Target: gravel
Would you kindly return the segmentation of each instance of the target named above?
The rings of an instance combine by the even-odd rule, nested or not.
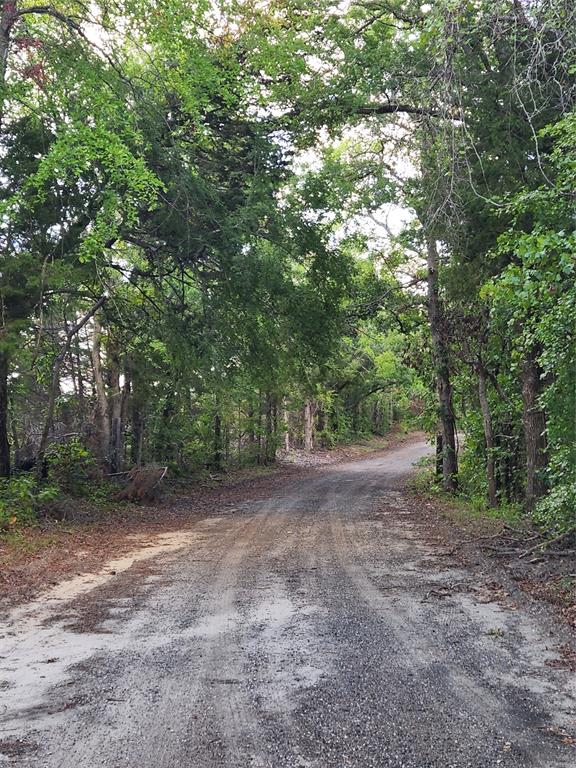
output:
[[[489,582],[481,567],[447,555],[446,543],[432,540],[424,513],[401,491],[412,466],[429,448],[417,439],[378,456],[341,464],[282,485],[276,495],[218,508],[183,532],[180,548],[136,563],[62,603],[39,605],[17,621],[10,617],[0,629],[0,764],[49,768],[306,768],[400,768],[575,767],[576,698],[574,674],[546,663],[555,660],[553,620]]]

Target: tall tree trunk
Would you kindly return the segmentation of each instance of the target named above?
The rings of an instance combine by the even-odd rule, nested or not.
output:
[[[143,457],[144,420],[142,415],[141,404],[138,399],[133,397],[131,407],[131,434],[130,455],[131,463],[136,466],[141,466]]]
[[[262,420],[264,407],[261,390],[258,393],[258,403],[256,411],[257,415],[256,428],[257,448],[256,455],[256,464],[263,464],[263,447],[264,437],[262,431]]]
[[[120,349],[116,339],[110,338],[108,343],[107,350],[109,385],[109,399],[108,406],[110,429],[110,446],[109,450],[110,464],[110,471],[114,473],[122,470],[123,456],[123,390],[120,383],[121,371]]]
[[[505,492],[507,501],[509,502],[516,501],[524,494],[524,487],[519,488],[518,477],[521,473],[520,468],[523,459],[520,455],[520,448],[514,423],[509,421],[503,421],[500,425],[500,445],[503,456],[500,469],[500,482]]]
[[[487,372],[481,363],[476,366],[476,370],[478,378],[478,391],[483,424],[486,450],[486,466],[488,490],[488,502],[490,507],[494,508],[498,506],[496,468],[494,450],[495,449],[493,427],[491,412],[487,392]]]
[[[231,432],[229,423],[225,421],[224,430],[224,437],[223,441],[224,447],[224,453],[225,465],[228,466],[230,465],[230,460],[231,452],[230,448],[231,442]]]
[[[10,446],[8,434],[9,414],[8,380],[9,372],[9,356],[7,351],[2,349],[0,353],[0,477],[9,477],[11,473]],[[10,44],[10,32],[16,18],[16,4],[3,2],[0,12],[0,127],[3,121],[5,90],[8,56]]]
[[[272,395],[268,394],[265,399],[265,432],[263,456],[263,463],[265,464],[274,463],[276,451],[276,446],[274,434],[274,398]]]
[[[73,357],[75,362],[78,393],[78,401],[79,411],[82,422],[84,421],[86,415],[84,379],[82,370],[81,351],[79,334],[77,335],[75,341]]]
[[[9,419],[10,425],[10,430],[12,438],[13,456],[13,466],[17,471],[20,467],[20,462],[23,460],[19,437],[16,425],[15,419],[11,419]],[[9,414],[10,411],[14,412],[12,401],[9,401]]]
[[[222,423],[220,413],[216,412],[214,416],[213,448],[212,463],[212,468],[216,471],[222,471],[222,447]]]
[[[439,298],[438,271],[439,260],[436,242],[431,235],[426,238],[427,250],[428,313],[432,340],[432,348],[435,367],[439,402],[439,414],[442,434],[443,452],[443,485],[446,490],[453,491],[457,486],[457,475],[458,471],[456,441],[456,432],[452,390],[450,378],[448,347],[445,334],[441,303]]]
[[[8,57],[10,49],[11,35],[11,31],[14,24],[18,17],[16,2],[2,2],[0,13],[0,127],[2,126],[4,114],[4,106],[6,77],[8,65]]]
[[[77,379],[76,362],[75,355],[72,349],[70,349],[68,357],[69,357],[70,375],[72,382],[74,394],[74,398],[77,404],[79,401],[79,387]]]
[[[313,448],[314,437],[313,432],[313,425],[314,407],[312,401],[307,400],[304,407],[304,450],[311,452]]]
[[[323,433],[325,429],[325,422],[326,420],[324,408],[320,405],[317,409],[316,414],[316,433]]]
[[[548,457],[546,433],[546,416],[539,403],[539,397],[545,385],[542,379],[542,371],[537,361],[537,351],[533,349],[528,352],[522,366],[522,381],[523,421],[526,458],[525,508],[528,513],[532,512],[539,498],[543,496],[547,489],[546,485],[545,472],[548,462]]]
[[[248,425],[247,432],[247,437],[249,460],[251,462],[257,459],[256,452],[256,443],[255,420],[254,408],[252,403],[250,403],[247,412]]]
[[[241,466],[242,444],[243,435],[242,412],[242,405],[240,401],[238,404],[238,410],[236,418],[237,427],[236,442],[236,449],[238,466]]]
[[[130,423],[130,443],[129,460],[132,465],[139,466],[142,464],[143,452],[143,446],[144,424],[143,412],[145,404],[145,398],[136,366],[131,365],[129,370],[130,382],[129,384],[130,390],[126,395],[124,403],[125,415],[125,423]]]
[[[62,364],[70,351],[72,340],[77,334],[104,304],[106,297],[101,297],[71,328],[67,328],[65,343],[54,361],[46,416],[38,450],[37,459],[37,467],[38,475],[41,476],[44,470],[44,457],[53,423],[57,396],[60,390],[60,372]]]
[[[437,478],[443,478],[443,437],[442,433],[436,434],[435,449],[435,460],[436,474]]]
[[[105,384],[102,370],[101,355],[101,345],[102,329],[100,321],[97,314],[94,319],[91,354],[94,378],[94,382],[96,398],[95,409],[95,420],[98,433],[99,457],[102,463],[106,465],[109,460],[110,438],[110,426],[108,412],[108,404]]]
[[[289,412],[285,406],[282,411],[283,427],[283,434],[284,448],[287,453],[290,449],[290,416]]]
[[[167,461],[178,461],[179,456],[177,447],[174,442],[173,420],[176,413],[176,401],[174,392],[168,392],[162,409],[159,429],[156,432],[156,436],[150,458],[154,460]]]
[[[11,472],[10,451],[10,446],[8,434],[9,424],[9,406],[8,387],[9,365],[9,356],[8,352],[4,350],[0,350],[0,477],[9,477]]]
[[[125,364],[124,369],[124,382],[122,387],[121,406],[121,422],[122,444],[122,460],[124,463],[126,457],[125,436],[126,426],[128,422],[131,397],[131,389],[132,385],[131,376],[131,372]]]

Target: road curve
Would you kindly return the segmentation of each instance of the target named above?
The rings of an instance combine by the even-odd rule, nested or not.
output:
[[[418,514],[401,490],[413,463],[428,451],[423,442],[411,441],[385,454],[335,466],[286,486],[272,499],[245,502],[231,510],[218,510],[188,531],[184,549],[141,562],[70,602],[49,606],[0,631],[0,764],[41,768],[367,768],[371,766],[405,768],[569,767],[576,765],[576,751],[564,734],[576,717],[576,691],[571,673],[545,665],[554,656],[547,623],[525,607],[488,602],[478,596],[478,573],[455,562],[425,536]]]

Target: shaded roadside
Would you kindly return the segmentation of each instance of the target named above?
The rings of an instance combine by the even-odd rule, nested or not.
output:
[[[494,514],[472,510],[468,505],[445,497],[438,498],[416,489],[414,483],[407,491],[408,497],[416,504],[439,540],[451,542],[447,553],[461,558],[467,562],[483,562],[486,570],[508,581],[506,589],[495,580],[495,590],[520,591],[531,596],[561,617],[564,623],[574,632],[576,628],[576,538],[573,532],[551,539],[527,520],[508,521]],[[576,654],[570,649],[566,649],[564,655],[568,666],[576,672]]]

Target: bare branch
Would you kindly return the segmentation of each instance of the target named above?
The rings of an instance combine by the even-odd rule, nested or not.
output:
[[[380,115],[401,113],[432,117],[445,117],[442,113],[436,109],[399,103],[387,103],[383,104],[369,104],[355,108],[355,113],[362,115]]]

